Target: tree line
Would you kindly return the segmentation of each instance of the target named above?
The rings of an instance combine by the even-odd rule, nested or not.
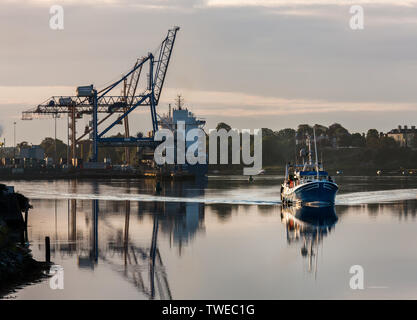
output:
[[[359,167],[367,169],[386,169],[413,168],[417,160],[417,151],[410,148],[402,147],[393,139],[375,129],[370,129],[365,133],[351,133],[338,122],[328,126],[317,124],[311,126],[307,124],[300,124],[296,129],[288,128],[274,131],[268,128],[262,128],[262,135],[263,163],[264,167],[284,167],[287,162],[294,161],[299,150],[300,145],[307,135],[312,137],[314,127],[318,149],[318,156],[325,164],[327,168],[335,169],[353,169]],[[99,149],[99,162],[109,157],[114,164],[126,163],[124,147],[108,147]],[[88,139],[79,143],[77,147],[77,157],[87,161],[91,158],[91,143]],[[44,149],[46,157],[55,157],[55,142],[53,138],[47,137],[39,145]],[[56,139],[56,155],[58,159],[66,159],[68,147],[62,140]],[[130,147],[130,163],[134,164],[139,162],[138,148]],[[221,129],[230,130],[231,126],[221,121],[217,126],[217,130]],[[29,146],[27,142],[23,142],[18,146],[23,147]],[[124,137],[120,133],[112,137]],[[417,147],[417,135],[414,139]],[[138,136],[143,134],[138,132]]]
[[[334,123],[328,127],[318,124],[312,126],[305,124],[299,125],[297,129],[288,128],[276,131],[266,128],[262,129],[263,135],[263,164],[267,166],[284,166],[286,163],[294,160],[298,151],[297,147],[307,135],[313,136],[313,127],[315,132],[318,149],[318,157],[325,165],[327,169],[340,170],[347,170],[352,173],[367,170],[399,170],[403,168],[414,168],[417,160],[417,151],[407,147],[402,147],[391,137],[379,132],[375,129],[370,129],[365,133],[351,133],[340,124]],[[417,145],[413,140],[412,145]],[[416,140],[417,136],[412,139]]]

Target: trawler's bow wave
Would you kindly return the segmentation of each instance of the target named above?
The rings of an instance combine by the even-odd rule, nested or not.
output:
[[[64,200],[69,199],[92,200],[96,199],[99,200],[122,201],[126,200],[150,202],[150,201],[161,202],[195,202],[209,204],[226,204],[249,205],[281,205],[281,200],[275,200],[273,194],[268,197],[257,196],[250,199],[238,194],[231,194],[215,196],[193,197],[174,197],[158,195],[144,194],[131,194],[121,193],[117,194],[113,192],[108,194],[81,193],[59,192],[47,189],[42,191],[21,187],[17,189],[26,195],[31,199],[53,199]],[[336,200],[336,205],[355,205],[392,202],[417,199],[417,189],[395,189],[393,190],[386,190],[338,194]]]

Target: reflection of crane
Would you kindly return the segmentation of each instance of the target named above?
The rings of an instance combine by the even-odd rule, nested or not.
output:
[[[123,253],[124,267],[123,271],[118,268],[118,264],[114,262],[101,253],[99,257],[112,266],[115,270],[120,272],[124,277],[130,281],[142,292],[150,299],[154,299],[158,295],[161,300],[170,299],[171,301],[172,297],[165,269],[157,244],[157,240],[159,228],[159,219],[157,215],[153,216],[154,221],[150,248],[137,247],[129,243],[130,202],[126,200],[125,223],[123,238],[123,246],[113,244],[108,247],[108,251],[118,252]],[[142,275],[142,273],[148,271],[149,277],[148,286]]]
[[[163,300],[172,298],[167,276],[163,262],[157,244],[157,240],[159,228],[159,219],[156,213],[154,216],[154,220],[151,243],[150,247],[137,246],[129,242],[130,206],[130,201],[125,201],[125,222],[122,243],[113,242],[109,244],[105,250],[99,250],[99,230],[98,226],[99,210],[99,205],[98,200],[92,200],[92,220],[90,235],[90,242],[87,247],[83,247],[82,243],[77,243],[76,236],[70,241],[73,245],[68,248],[69,252],[77,252],[78,258],[78,267],[83,268],[94,269],[98,262],[98,258],[105,262],[115,271],[123,275],[128,281],[132,283],[143,293],[150,299],[154,299],[158,297]],[[115,253],[119,253],[123,261],[123,268],[118,259],[113,259]],[[147,272],[149,276],[149,281],[146,281],[142,274]],[[76,213],[76,207],[71,206],[71,213]],[[75,235],[77,231],[74,225],[72,232]],[[65,246],[61,246],[60,250],[66,250]],[[74,219],[69,217],[69,223]]]
[[[68,124],[69,136],[71,140],[71,158],[76,158],[76,143],[90,133],[93,141],[93,160],[97,162],[98,145],[139,146],[154,146],[153,134],[158,130],[158,123],[156,110],[162,91],[177,32],[180,27],[175,27],[170,30],[158,49],[156,54],[150,53],[137,61],[132,69],[123,77],[100,91],[96,91],[93,87],[79,87],[77,96],[53,96],[35,108],[22,113],[22,119],[30,120],[35,117],[52,115],[67,114],[70,120]],[[129,137],[128,115],[139,106],[149,106],[152,120],[152,135],[148,137]],[[92,120],[82,136],[76,139],[76,119],[85,114],[92,115]],[[116,125],[123,122],[125,126],[125,138],[105,138],[104,135]],[[114,114],[119,115],[114,121],[100,132],[97,127]],[[148,65],[147,85],[140,82],[142,71],[144,65]],[[123,84],[122,95],[116,96],[109,95],[110,91]],[[99,120],[98,114],[107,114]]]

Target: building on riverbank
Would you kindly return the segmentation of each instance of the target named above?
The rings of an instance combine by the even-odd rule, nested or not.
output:
[[[23,148],[20,148],[19,153],[19,157],[22,158],[39,160],[43,160],[45,157],[45,152],[43,148],[41,146],[37,145],[33,145],[31,146]]]
[[[412,126],[409,129],[407,125],[402,126],[400,124],[397,129],[393,129],[387,133],[387,136],[392,138],[402,147],[406,147],[417,148],[417,131],[416,126]]]
[[[7,158],[28,159],[43,160],[45,157],[45,152],[43,148],[41,146],[37,145],[31,145],[33,146],[21,147],[1,147],[0,150],[0,158]]]

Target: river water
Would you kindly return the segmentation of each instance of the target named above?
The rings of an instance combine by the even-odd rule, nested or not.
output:
[[[228,177],[212,176],[206,181],[198,183],[187,182],[165,183],[160,194],[155,194],[155,182],[151,180],[15,181],[7,183],[31,199],[34,208],[30,212],[28,234],[33,255],[36,260],[45,260],[44,237],[49,236],[51,240],[51,260],[61,267],[62,289],[51,286],[50,278],[18,289],[6,297],[12,299],[305,299],[417,298],[417,248],[416,244],[417,179],[410,177],[336,177],[340,190],[335,208],[329,208],[326,219],[308,220],[299,209],[282,207],[279,198],[281,176],[259,176],[250,184],[245,177]],[[358,291],[351,288],[351,267],[358,265],[362,268],[364,288]]]

